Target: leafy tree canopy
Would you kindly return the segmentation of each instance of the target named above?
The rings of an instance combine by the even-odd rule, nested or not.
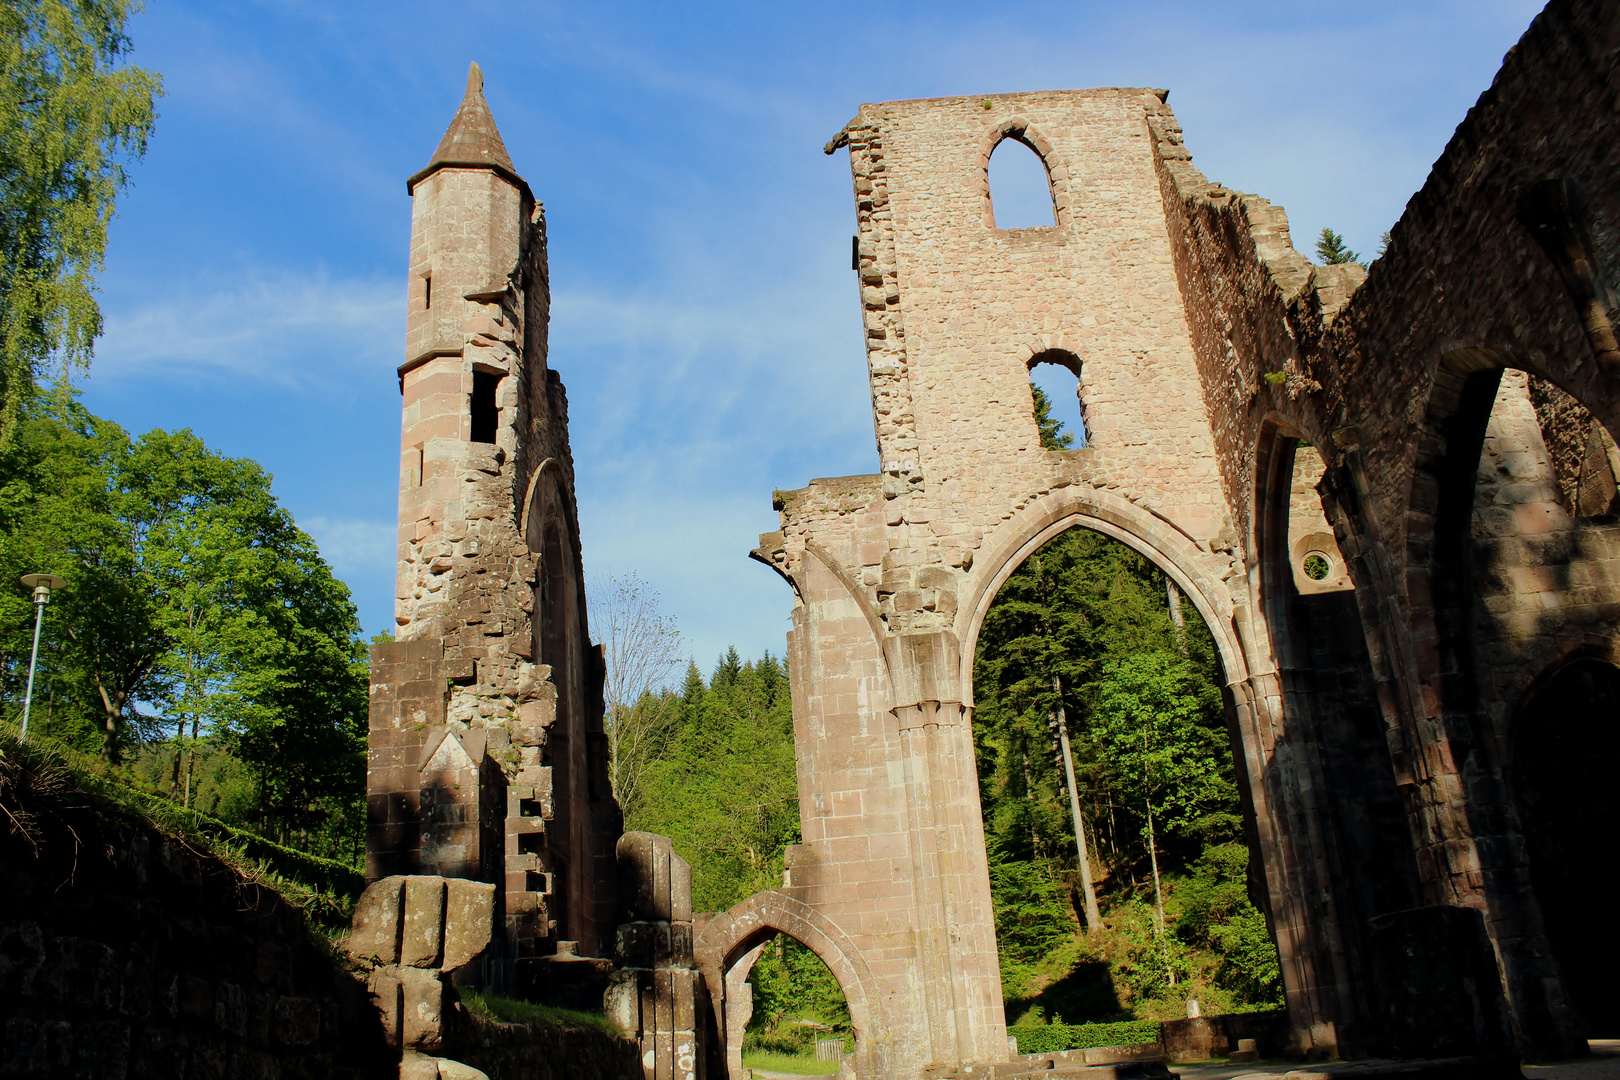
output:
[[[144,155],[161,89],[160,77],[138,67],[119,66],[130,46],[124,23],[140,6],[131,0],[0,0],[0,441],[10,437],[38,378],[54,365],[60,376],[85,366],[102,325],[93,280],[101,268],[116,198],[128,182],[126,165]]]
[[[156,431],[134,440],[116,424],[96,417],[61,389],[38,397],[25,411],[12,442],[0,449],[0,582],[37,570],[58,573],[70,584],[52,597],[41,645],[41,668],[52,696],[49,720],[57,737],[94,746],[115,762],[139,742],[168,730],[212,737],[248,767],[257,785],[257,824],[281,838],[314,827],[363,787],[366,677],[358,620],[348,592],[271,492],[269,476],[254,462],[215,455],[189,431]],[[20,584],[0,591],[0,693],[20,708],[32,627],[32,606]]]
[[[1246,891],[1247,848],[1238,842],[1241,823],[1213,640],[1190,603],[1183,601],[1178,627],[1163,572],[1135,550],[1095,532],[1075,528],[1054,538],[1011,574],[985,616],[974,664],[974,734],[1008,1020],[1049,1012],[1074,1022],[1181,1010],[1176,994],[1194,993],[1210,1004],[1264,1004],[1276,999],[1275,949]],[[1052,718],[1061,704],[1070,732],[1079,800],[1107,930],[1095,936],[1081,935],[1074,829]]]
[[[678,853],[693,866],[693,903],[697,910],[723,911],[758,890],[780,886],[785,846],[799,841],[799,818],[790,697],[785,665],[767,653],[761,660],[743,663],[733,647],[721,659],[708,683],[694,663],[690,664],[681,692],[664,691],[660,707],[673,717],[661,757],[646,767],[637,804],[627,808],[627,828],[669,835]]]

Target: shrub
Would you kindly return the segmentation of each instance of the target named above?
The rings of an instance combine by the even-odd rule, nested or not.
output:
[[[1158,1042],[1160,1037],[1159,1023],[1152,1021],[1126,1021],[1113,1023],[1025,1025],[1008,1027],[1008,1034],[1017,1038],[1019,1053],[1048,1053],[1085,1048]]]

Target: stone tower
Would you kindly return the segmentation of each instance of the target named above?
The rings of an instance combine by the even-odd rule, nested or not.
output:
[[[530,977],[523,960],[551,955],[559,940],[575,942],[578,954],[602,956],[611,945],[615,887],[614,848],[622,823],[607,780],[606,742],[602,733],[601,658],[588,635],[564,388],[546,361],[549,293],[544,212],[511,161],[482,93],[482,73],[474,63],[463,100],[430,162],[406,182],[413,201],[405,359],[399,370],[402,422],[395,641],[372,649],[367,878],[415,872],[496,882],[502,940],[489,978],[520,993]]]

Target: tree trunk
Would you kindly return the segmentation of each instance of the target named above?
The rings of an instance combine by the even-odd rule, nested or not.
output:
[[[1054,716],[1058,733],[1073,823],[1084,898],[1088,931],[1094,934],[1102,929],[1099,909],[1093,881],[1083,821],[1080,810],[1062,694],[1062,687],[1059,675],[1053,674],[1052,683],[1056,697]]]
[[[1182,607],[1182,595],[1177,585],[1170,577],[1166,575],[1167,598],[1170,612],[1176,631],[1178,646],[1183,655],[1188,651],[1185,638],[1185,622]]]
[[[112,764],[117,764],[119,759],[117,741],[121,717],[121,702],[116,702],[99,681],[97,687],[103,706],[102,726],[103,730],[103,743],[101,753],[102,758]]]
[[[190,802],[195,755],[195,747],[199,733],[200,716],[194,712],[192,719],[192,730],[191,743],[186,756],[185,790],[183,806],[189,810]]]
[[[176,755],[173,764],[171,780],[171,797],[180,789],[181,762],[184,751],[185,719],[183,713],[178,723],[175,744]]]
[[[1164,941],[1165,919],[1160,876],[1156,853],[1156,839],[1154,821],[1150,798],[1147,803],[1147,835],[1155,903],[1155,927],[1161,950],[1166,951],[1166,959],[1168,962],[1167,947]],[[1167,962],[1168,984],[1173,987],[1175,983],[1174,971]]]

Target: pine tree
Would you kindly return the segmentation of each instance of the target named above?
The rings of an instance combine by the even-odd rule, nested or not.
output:
[[[1055,450],[1072,448],[1074,440],[1074,435],[1065,431],[1065,423],[1051,416],[1052,402],[1039,385],[1031,383],[1031,389],[1035,416],[1040,435],[1042,448]]]
[[[1330,265],[1352,262],[1361,263],[1361,256],[1347,247],[1343,237],[1329,228],[1323,228],[1315,246],[1316,254],[1323,264]]]

